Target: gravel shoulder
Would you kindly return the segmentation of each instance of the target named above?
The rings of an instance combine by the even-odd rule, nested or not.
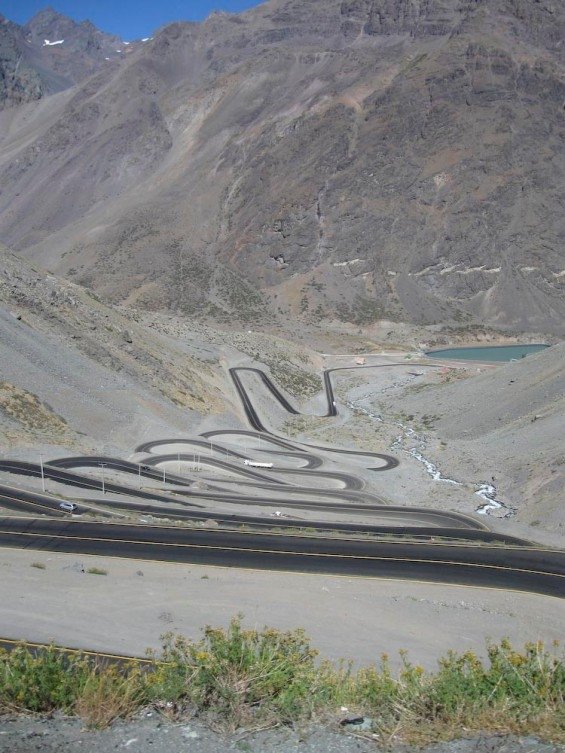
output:
[[[243,612],[245,625],[260,628],[266,625],[282,629],[303,627],[322,656],[333,660],[352,659],[357,666],[373,663],[386,651],[397,664],[399,650],[408,648],[413,661],[433,670],[439,657],[449,649],[464,651],[471,649],[484,656],[486,639],[498,640],[506,635],[517,644],[540,639],[547,643],[561,638],[565,615],[564,601],[532,594],[404,581],[271,572],[127,560],[112,558],[2,549],[0,553],[0,602],[2,606],[2,636],[116,653],[143,655],[148,647],[159,648],[161,634],[171,631],[198,639],[205,624],[226,626],[234,615]],[[103,569],[108,575],[88,574],[90,568]],[[44,565],[45,569],[34,568],[33,563]]]
[[[236,751],[243,753],[369,753],[381,750],[378,740],[365,739],[338,731],[337,717],[333,727],[312,726],[304,730],[281,729],[239,734],[225,737],[209,729],[196,720],[186,724],[173,724],[152,714],[126,723],[118,723],[103,731],[87,731],[79,720],[61,718],[0,720],[0,753],[84,753],[105,753],[124,750],[134,753],[229,753]],[[543,742],[531,737],[522,738],[501,735],[471,738],[442,743],[423,748],[400,746],[387,747],[388,753],[561,753],[563,746]]]

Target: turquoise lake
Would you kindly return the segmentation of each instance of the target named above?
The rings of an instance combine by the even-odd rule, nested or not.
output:
[[[426,351],[426,355],[433,358],[440,358],[462,360],[466,360],[507,362],[514,359],[518,360],[534,353],[541,351],[550,346],[543,344],[533,344],[529,345],[516,345],[494,346],[450,348],[430,351]]]

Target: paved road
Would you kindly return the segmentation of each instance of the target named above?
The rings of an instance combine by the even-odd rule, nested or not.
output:
[[[231,367],[229,372],[237,392],[242,402],[246,416],[253,428],[270,439],[274,437],[282,439],[274,435],[264,426],[239,375],[242,372],[252,373],[258,376],[283,409],[292,415],[299,415],[299,411],[294,408],[267,375],[259,369],[248,367]],[[327,404],[327,410],[321,417],[334,417],[338,415],[331,377],[333,373],[340,371],[355,371],[371,369],[403,368],[413,370],[417,367],[436,368],[444,368],[444,364],[432,364],[416,362],[402,362],[398,363],[336,367],[323,370],[323,381]],[[386,454],[373,453],[321,445],[307,444],[309,450],[318,450],[362,457],[376,458],[383,461],[383,465],[370,469],[376,471],[386,471],[399,466],[399,458]],[[202,435],[207,437],[216,436],[223,432],[209,432]],[[283,439],[281,446],[285,446]]]
[[[288,475],[307,478],[318,483],[323,479],[337,482],[342,489],[361,490],[364,486],[362,480],[352,474],[340,472],[316,470],[314,475],[311,468],[288,468],[277,466],[264,471],[254,470],[242,464],[238,465],[214,458],[200,456],[201,465],[211,465],[238,475],[244,476],[254,480],[267,481],[273,484],[284,484],[288,483],[276,478],[276,475]],[[177,452],[154,456],[144,462],[153,465],[184,460],[193,462],[197,459],[191,454]]]
[[[200,447],[208,451],[217,453],[228,458],[233,458],[239,460],[243,460],[248,459],[250,453],[243,453],[212,442],[205,439],[200,440],[191,438],[181,439],[175,438],[144,442],[135,448],[135,453],[153,453],[155,449],[165,446],[177,445],[182,446],[186,445]],[[314,469],[320,467],[323,463],[322,459],[303,451],[290,450],[286,451],[276,451],[272,450],[267,447],[270,455],[278,455],[298,459],[304,461],[304,465],[299,467],[302,469]],[[260,435],[259,437],[264,443],[271,444],[270,440],[265,438]],[[205,437],[214,435],[212,433],[205,433],[200,436]],[[263,451],[260,446],[259,451]]]
[[[422,527],[433,528],[435,535],[441,536],[444,529],[450,531],[449,536],[453,537],[453,531],[479,531],[483,540],[486,534],[492,535],[488,528],[463,515],[426,508],[410,508],[398,506],[362,505],[350,504],[346,507],[348,514],[358,514],[378,520],[386,520],[389,524],[386,529],[397,525],[417,531]],[[163,503],[169,503],[172,507],[142,504],[129,500],[114,500],[107,497],[89,500],[91,505],[136,511],[140,513],[182,518],[188,520],[212,520],[254,525],[267,524],[266,518],[248,514],[236,514],[215,512],[206,507],[185,502],[182,495],[196,493],[189,490],[171,495],[144,491],[141,497]],[[214,501],[275,509],[280,507],[314,511],[338,513],[344,511],[343,501],[318,503],[275,498],[266,494],[265,498],[250,498],[244,495],[233,495],[210,492],[197,492]],[[27,490],[21,490],[12,486],[0,485],[0,499],[11,509],[35,512],[41,507],[41,511],[58,510],[59,499]],[[289,518],[285,526],[314,526],[314,521]],[[384,526],[376,526],[363,522],[357,530],[382,530]],[[130,497],[140,497],[138,491],[125,486]],[[342,527],[341,523],[327,525],[328,529]],[[78,486],[88,488],[86,483]],[[270,527],[275,521],[268,521]],[[268,491],[273,491],[269,485]],[[182,510],[182,505],[188,509]]]
[[[114,482],[108,479],[96,478],[67,470],[49,463],[43,463],[42,469],[40,464],[24,461],[1,460],[0,465],[0,470],[22,476],[40,478],[43,472],[43,478],[75,487],[129,495],[133,494],[137,497],[147,499],[171,501],[170,496],[147,491]],[[148,471],[141,474],[156,481],[162,481],[163,477],[162,471]],[[186,487],[187,479],[175,479],[172,473],[170,479],[167,475],[167,482],[176,483]],[[114,460],[116,470],[126,470],[127,461]],[[82,465],[88,465],[88,457],[81,458]],[[138,469],[136,464],[135,469],[135,475],[138,476]],[[192,502],[195,506],[202,506]],[[97,463],[96,468],[101,464]]]
[[[261,434],[267,436],[269,440],[278,439],[281,447],[293,447],[290,443],[271,433],[263,424],[240,377],[240,372],[252,373],[258,376],[275,398],[286,411],[294,416],[300,414],[288,401],[271,381],[267,375],[259,369],[247,367],[233,367],[228,369],[236,390],[242,402],[246,416],[252,427]],[[392,455],[325,446],[309,444],[305,446],[310,450],[314,449],[354,456],[365,458],[373,458],[380,460],[383,464],[371,469],[375,471],[387,471],[400,465],[398,459]],[[338,369],[332,369],[324,372],[324,382],[328,404],[328,410],[324,417],[336,416],[337,412],[329,373]],[[202,435],[207,437],[219,435],[224,432],[207,432]]]
[[[163,462],[181,461],[195,463],[199,461],[199,456],[194,453],[183,453],[177,452],[164,455],[156,455],[145,459],[138,464],[108,456],[82,456],[62,458],[49,462],[50,467],[74,468],[89,467],[99,468],[103,465],[110,469],[132,474],[162,482],[164,478],[163,469],[158,469],[153,466]],[[284,484],[285,482],[276,479],[242,465],[236,465],[217,458],[200,456],[200,462],[212,466],[240,475],[255,481],[268,481],[274,484]],[[172,472],[165,472],[165,478],[168,483],[186,486],[192,483],[188,478]]]
[[[352,576],[365,576],[410,579],[514,589],[561,597],[565,595],[565,557],[562,552],[537,549],[533,547],[449,545],[432,543],[388,542],[296,536],[268,533],[217,531],[91,523],[71,521],[0,518],[0,544],[9,547],[38,549],[53,552],[68,552],[244,568],[315,572]]]

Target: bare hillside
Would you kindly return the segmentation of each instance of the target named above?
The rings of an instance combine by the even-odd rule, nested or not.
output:
[[[81,288],[29,267],[4,249],[0,254],[0,444],[4,453],[17,454],[25,447],[58,446],[122,452],[153,432],[163,435],[185,430],[205,414],[224,411],[227,399],[220,393],[223,383],[214,347],[191,354],[179,343],[164,338],[100,302]]]
[[[563,186],[564,6],[527,0],[409,0],[271,0],[241,15],[214,14],[202,24],[171,24],[121,62],[66,91],[0,114],[0,239],[31,260],[94,289],[106,299],[149,308],[254,322],[343,320],[362,326],[383,318],[462,327],[480,323],[514,332],[564,333],[565,315],[563,241]]]
[[[195,321],[147,314],[109,306],[84,289],[28,264],[0,247],[0,451],[18,455],[22,449],[48,445],[121,453],[149,438],[196,434],[203,422],[217,420],[223,426],[232,425],[235,414],[243,419],[240,402],[225,368],[227,363],[260,364],[291,397],[303,401],[323,389],[319,374],[320,360],[307,348],[272,335],[214,329]]]

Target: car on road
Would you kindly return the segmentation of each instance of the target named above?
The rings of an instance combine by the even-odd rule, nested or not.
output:
[[[69,512],[73,512],[77,510],[77,504],[69,502],[63,502],[59,504],[59,508],[62,510]]]

